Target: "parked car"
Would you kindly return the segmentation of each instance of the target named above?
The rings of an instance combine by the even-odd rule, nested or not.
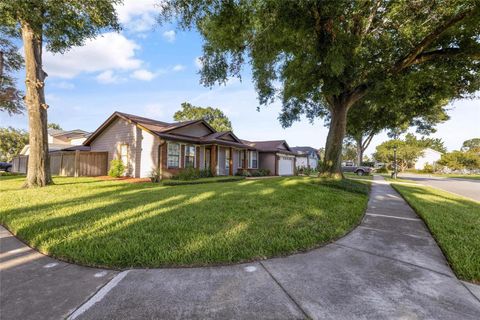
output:
[[[7,171],[5,172],[10,172],[12,168],[12,164],[7,162],[0,162],[0,170]]]
[[[342,171],[345,172],[352,172],[360,176],[367,175],[371,173],[372,172],[372,168],[371,167],[361,166],[356,166],[353,161],[348,161],[344,163],[342,163]]]

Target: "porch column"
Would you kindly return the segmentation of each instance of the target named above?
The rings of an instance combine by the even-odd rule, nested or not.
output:
[[[233,148],[231,147],[229,148],[230,152],[229,150],[230,155],[229,164],[229,175],[232,176],[233,176]]]
[[[210,151],[210,169],[213,176],[216,176],[217,156],[217,147],[216,145],[212,145]]]
[[[243,165],[243,169],[247,169],[248,167],[248,161],[247,157],[248,153],[248,150],[243,150],[244,154],[243,164],[241,165]]]

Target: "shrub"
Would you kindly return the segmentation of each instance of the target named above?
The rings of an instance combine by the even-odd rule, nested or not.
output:
[[[199,170],[198,173],[199,178],[204,178],[213,177],[212,173],[210,169],[202,169],[204,170]]]
[[[423,173],[433,173],[434,171],[434,170],[433,166],[427,163],[421,171]]]
[[[119,177],[123,175],[125,171],[125,166],[121,160],[117,159],[113,159],[110,163],[110,169],[108,173],[109,176],[118,178]]]
[[[244,169],[242,170],[237,171],[236,176],[238,176],[249,177],[253,175],[247,170]]]
[[[152,169],[152,171],[150,173],[149,177],[151,181],[151,182],[155,183],[160,182],[161,178],[161,174],[160,169]]]
[[[178,180],[192,180],[197,179],[199,178],[199,174],[198,171],[193,168],[188,168],[181,170],[174,178]]]
[[[270,175],[270,170],[268,169],[260,169],[253,171],[251,174],[251,176],[256,177],[266,176]]]
[[[377,173],[384,173],[388,174],[389,172],[389,171],[386,166],[383,166],[377,169],[376,170]]]

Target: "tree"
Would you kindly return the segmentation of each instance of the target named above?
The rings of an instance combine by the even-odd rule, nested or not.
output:
[[[462,147],[462,151],[473,151],[479,153],[480,153],[480,138],[473,138],[463,142]]]
[[[397,164],[401,171],[412,167],[417,159],[421,156],[424,148],[417,145],[408,144],[406,141],[398,139],[393,139],[388,141],[384,142],[376,147],[376,151],[373,156],[377,161],[387,163],[393,163],[394,159],[394,147],[398,148],[397,149]]]
[[[12,127],[6,128],[0,128],[0,161],[10,162],[14,156],[18,155],[19,153],[28,142],[28,133],[24,130],[16,129]]]
[[[12,74],[13,73],[20,70],[23,64],[23,60],[16,47],[8,37],[8,34],[0,26],[0,110],[8,113],[9,115],[22,113],[24,109],[23,93],[16,88],[16,80]]]
[[[348,111],[367,96],[374,97],[377,105],[382,105],[384,100],[393,99],[406,89],[413,88],[427,79],[431,83],[435,83],[434,89],[448,92],[454,87],[459,87],[460,96],[471,94],[479,88],[480,28],[480,9],[477,0],[409,1],[267,1],[243,1],[172,0],[164,2],[161,21],[178,20],[180,28],[187,29],[196,26],[204,40],[201,75],[201,82],[208,86],[226,82],[229,77],[240,76],[244,63],[250,63],[260,103],[265,106],[279,96],[283,104],[280,119],[283,126],[289,126],[304,115],[311,120],[330,115],[330,127],[326,143],[323,169],[331,175],[341,175],[341,149],[346,130]],[[377,93],[391,92],[389,96]]]
[[[48,129],[63,130],[61,126],[59,124],[55,123],[48,123],[47,127]]]
[[[30,152],[27,177],[25,186],[44,186],[51,182],[48,154],[47,125],[47,105],[45,99],[44,88],[47,75],[42,68],[42,54],[44,43],[48,51],[61,54],[73,46],[81,46],[86,39],[93,38],[106,29],[120,30],[114,8],[119,0],[41,0],[31,1],[3,0],[0,6],[0,26],[9,33],[22,39],[24,50],[26,78],[26,96],[25,100],[29,116]]]
[[[408,145],[415,146],[416,146],[423,149],[428,148],[430,148],[437,151],[442,153],[446,153],[448,151],[447,150],[442,139],[438,138],[431,138],[423,137],[419,139],[414,135],[410,133],[408,133],[405,137],[405,141]]]
[[[446,105],[453,96],[452,92],[439,91],[434,94],[428,94],[431,89],[435,84],[427,81],[422,84],[408,90],[401,91],[395,98],[380,105],[376,102],[376,97],[369,98],[368,96],[363,100],[356,103],[355,107],[349,111],[346,132],[346,136],[355,141],[357,152],[357,163],[360,164],[364,153],[374,136],[386,129],[396,129],[401,131],[405,131],[410,127],[416,127],[416,132],[426,135],[436,132],[435,125],[442,122],[447,121],[449,117],[446,112]],[[381,95],[390,95],[386,92]]]
[[[206,107],[199,107],[191,105],[190,103],[185,102],[181,104],[181,110],[175,112],[174,117],[174,121],[183,121],[192,120],[203,119],[212,126],[215,130],[220,131],[231,131],[232,129],[231,123],[227,116],[218,108]]]
[[[480,169],[480,156],[477,152],[471,151],[464,151],[466,152],[458,151],[454,151],[449,153],[444,154],[438,162],[438,164],[443,165],[451,169],[455,170],[470,169],[468,170],[476,169]]]
[[[349,139],[345,139],[344,144],[342,148],[342,161],[347,161],[351,160],[356,159],[357,155],[357,150],[354,142]]]

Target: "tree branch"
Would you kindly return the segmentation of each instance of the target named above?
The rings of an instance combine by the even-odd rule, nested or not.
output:
[[[466,56],[478,60],[480,59],[480,51],[476,52],[467,52],[459,48],[447,48],[443,49],[427,52],[423,53],[417,56],[411,63],[411,65],[416,64],[424,63],[424,62],[440,58],[446,58],[458,56]]]
[[[453,17],[449,20],[437,27],[434,31],[429,34],[419,43],[404,57],[397,62],[394,66],[392,70],[395,73],[397,73],[408,67],[412,65],[413,63],[422,52],[438,38],[438,37],[452,26],[470,16],[475,13],[475,8],[470,9],[462,12]]]

